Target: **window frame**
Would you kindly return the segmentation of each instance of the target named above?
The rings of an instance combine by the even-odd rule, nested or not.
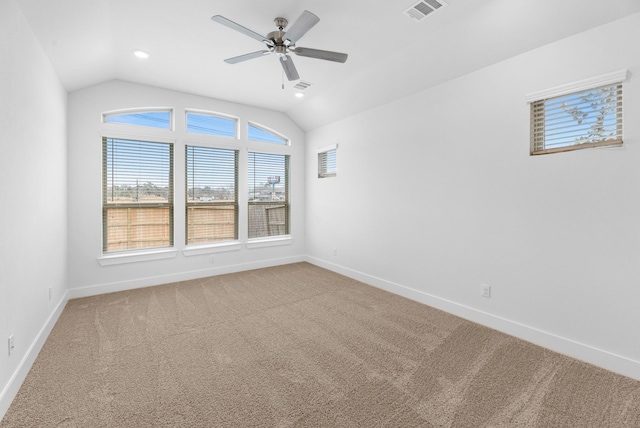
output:
[[[209,137],[219,137],[233,139],[239,139],[240,118],[234,116],[212,111],[195,109],[185,109],[184,113],[185,125],[185,133],[188,135],[203,135]],[[192,114],[204,116],[209,116],[217,118],[230,120],[234,122],[234,135],[230,136],[226,135],[194,132],[189,130],[189,114]]]
[[[282,147],[287,147],[291,145],[291,140],[284,135],[272,129],[252,121],[248,121],[247,126],[247,140],[254,142],[272,144]],[[261,131],[265,132],[283,140],[283,143],[262,140],[260,139],[251,138],[250,133],[250,129],[251,127],[255,128]]]
[[[253,148],[249,148],[247,152],[247,163],[246,167],[247,191],[247,229],[248,247],[253,243],[270,241],[277,245],[278,241],[284,242],[291,237],[291,185],[290,181],[291,173],[291,155],[288,153],[266,151]],[[251,154],[271,156],[282,156],[284,161],[284,201],[256,201],[249,196],[251,193],[251,178],[250,174],[251,170],[250,163]],[[267,218],[265,224],[267,231],[267,235],[252,236],[252,228],[251,217],[252,207],[264,206],[265,210],[272,205],[283,205],[285,210],[284,213],[284,224],[270,224]],[[273,234],[269,233],[269,226],[284,226],[284,233]],[[255,186],[254,188],[254,199],[255,197]],[[255,178],[255,169],[253,169],[254,175]]]
[[[173,107],[141,107],[137,108],[123,109],[103,112],[101,116],[102,122],[104,124],[122,126],[131,126],[143,129],[152,129],[164,131],[174,131],[175,127],[175,116]],[[130,115],[148,113],[155,113],[158,112],[165,112],[169,113],[169,122],[167,128],[157,127],[130,123],[112,122],[106,121],[109,117]]]
[[[530,105],[530,143],[529,152],[531,156],[571,151],[599,147],[614,147],[623,145],[623,124],[624,120],[622,103],[623,93],[623,83],[628,79],[629,73],[624,69],[533,93],[526,96],[526,100]],[[569,144],[548,148],[546,146],[545,126],[548,124],[544,109],[547,101],[552,102],[561,98],[574,95],[578,97],[587,92],[614,86],[617,86],[616,93],[618,98],[616,108],[614,112],[616,119],[617,138],[599,141]],[[542,141],[542,149],[540,147]]]
[[[317,149],[317,178],[329,178],[337,176],[337,152],[338,144],[328,146]],[[328,168],[329,163],[328,161],[329,153],[333,151],[335,158],[335,162],[333,171],[329,171]]]
[[[239,203],[238,199],[239,195],[239,176],[240,152],[239,148],[232,148],[216,147],[199,144],[191,144],[185,141],[185,225],[185,244],[187,248],[192,248],[195,246],[223,246],[237,241],[239,234]],[[189,168],[188,164],[189,160],[189,147],[207,150],[220,150],[234,152],[234,201],[215,202],[216,200],[201,202],[189,202]],[[218,240],[213,240],[202,242],[194,242],[190,243],[189,228],[190,224],[189,217],[189,209],[195,207],[221,207],[232,206],[234,210],[234,236],[232,239]]]
[[[126,256],[133,253],[138,254],[148,252],[161,252],[174,249],[175,199],[174,171],[175,167],[175,142],[171,140],[160,140],[146,137],[130,136],[121,136],[109,134],[101,135],[102,169],[102,257]],[[116,140],[154,144],[163,144],[169,146],[168,173],[167,182],[168,188],[167,202],[142,203],[138,202],[110,203],[107,196],[108,182],[108,176],[107,169],[108,165],[107,154],[107,145],[109,140]],[[170,244],[166,245],[150,246],[108,251],[108,213],[109,209],[119,209],[121,208],[129,209],[132,208],[142,209],[163,208],[168,208],[169,212],[168,239]]]
[[[142,108],[135,107],[101,112],[100,139],[107,138],[154,143],[167,143],[172,145],[173,154],[170,161],[172,193],[171,222],[168,230],[171,236],[171,245],[103,251],[106,243],[104,229],[100,231],[101,241],[96,249],[98,265],[105,266],[175,258],[180,251],[184,257],[195,256],[240,250],[244,247],[248,249],[293,244],[291,233],[291,206],[292,196],[290,181],[292,174],[290,161],[298,155],[292,152],[291,140],[282,133],[242,117],[210,110],[181,107],[164,107]],[[220,242],[187,244],[188,234],[186,195],[181,194],[186,191],[187,183],[182,181],[187,172],[185,155],[187,146],[210,147],[237,151],[237,203],[236,240]],[[243,193],[247,189],[248,157],[249,152],[287,156],[287,166],[285,199],[278,184],[276,188],[282,204],[286,204],[286,230],[277,230],[284,233],[248,238],[249,230],[248,195]],[[235,120],[235,139],[226,136],[193,132],[187,132],[187,113],[203,114]],[[139,126],[132,123],[106,122],[104,117],[148,112],[163,111],[168,113],[170,118],[170,127]],[[284,143],[264,141],[260,139],[249,139],[246,133],[249,125],[270,134]],[[160,187],[165,187],[164,181],[149,180]],[[135,188],[135,184],[125,183],[124,186]],[[123,197],[131,197],[126,188]],[[124,217],[120,223],[124,224],[128,220]],[[101,177],[104,173],[104,169],[101,165]],[[105,211],[103,203],[100,211]],[[166,125],[166,115],[163,121]],[[276,201],[265,201],[271,203]]]

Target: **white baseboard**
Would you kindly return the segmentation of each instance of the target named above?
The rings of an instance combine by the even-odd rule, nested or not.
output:
[[[100,284],[67,290],[63,297],[45,323],[34,340],[9,381],[0,394],[0,421],[5,414],[27,375],[36,358],[67,303],[71,299],[139,288],[204,277],[288,264],[307,261],[305,255],[274,259],[205,269],[169,275],[164,275],[114,283]]]
[[[635,379],[640,381],[640,361],[635,360],[600,349],[504,318],[414,289],[314,257],[307,256],[306,261],[310,263],[368,284],[466,319],[554,351],[586,362],[613,372]]]
[[[10,406],[37,357],[68,301],[68,293],[65,293],[36,336],[8,382],[0,393],[0,419],[1,421]]]
[[[153,277],[121,282],[95,285],[68,290],[55,308],[34,340],[11,378],[0,394],[0,421],[5,414],[69,299],[83,297],[217,275],[301,262],[305,261],[376,287],[444,311],[549,349],[640,381],[640,362],[593,347],[525,325],[417,290],[310,256],[291,257],[254,262]]]
[[[204,269],[167,275],[162,275],[125,281],[94,285],[70,289],[68,298],[73,299],[146,287],[212,276],[282,265],[306,261],[306,256],[296,256],[245,263]]]

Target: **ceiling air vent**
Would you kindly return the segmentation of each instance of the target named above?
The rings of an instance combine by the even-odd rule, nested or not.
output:
[[[304,90],[313,85],[311,83],[300,80],[294,87],[294,88],[300,90]]]
[[[441,7],[446,6],[445,2],[441,0],[421,0],[410,8],[404,12],[411,18],[416,21],[421,21],[429,15],[434,12],[440,9]]]

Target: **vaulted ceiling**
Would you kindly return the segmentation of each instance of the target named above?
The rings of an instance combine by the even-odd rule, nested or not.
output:
[[[343,0],[188,0],[16,0],[68,92],[109,80],[118,79],[162,87],[281,111],[287,114],[306,131],[443,82],[551,42],[640,11],[640,1],[636,0],[445,0],[447,5],[418,22],[403,13],[419,1]],[[348,61],[342,64],[292,55],[302,81],[312,83],[302,99],[294,97],[293,82],[286,81],[276,55],[269,55],[233,65],[225,63],[224,59],[263,49],[262,43],[212,21],[212,15],[221,15],[263,35],[275,30],[274,17],[284,17],[292,24],[305,9],[320,17],[320,22],[298,41],[298,46],[349,53]],[[151,53],[150,59],[140,60],[132,54],[136,48]]]

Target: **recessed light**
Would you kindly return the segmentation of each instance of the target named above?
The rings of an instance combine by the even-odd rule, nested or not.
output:
[[[135,56],[142,59],[146,59],[149,58],[150,54],[148,52],[141,50],[134,50],[134,52],[133,52]]]
[[[304,96],[304,94],[300,92],[296,92],[298,93],[295,93],[295,96],[299,98],[305,97]]]

